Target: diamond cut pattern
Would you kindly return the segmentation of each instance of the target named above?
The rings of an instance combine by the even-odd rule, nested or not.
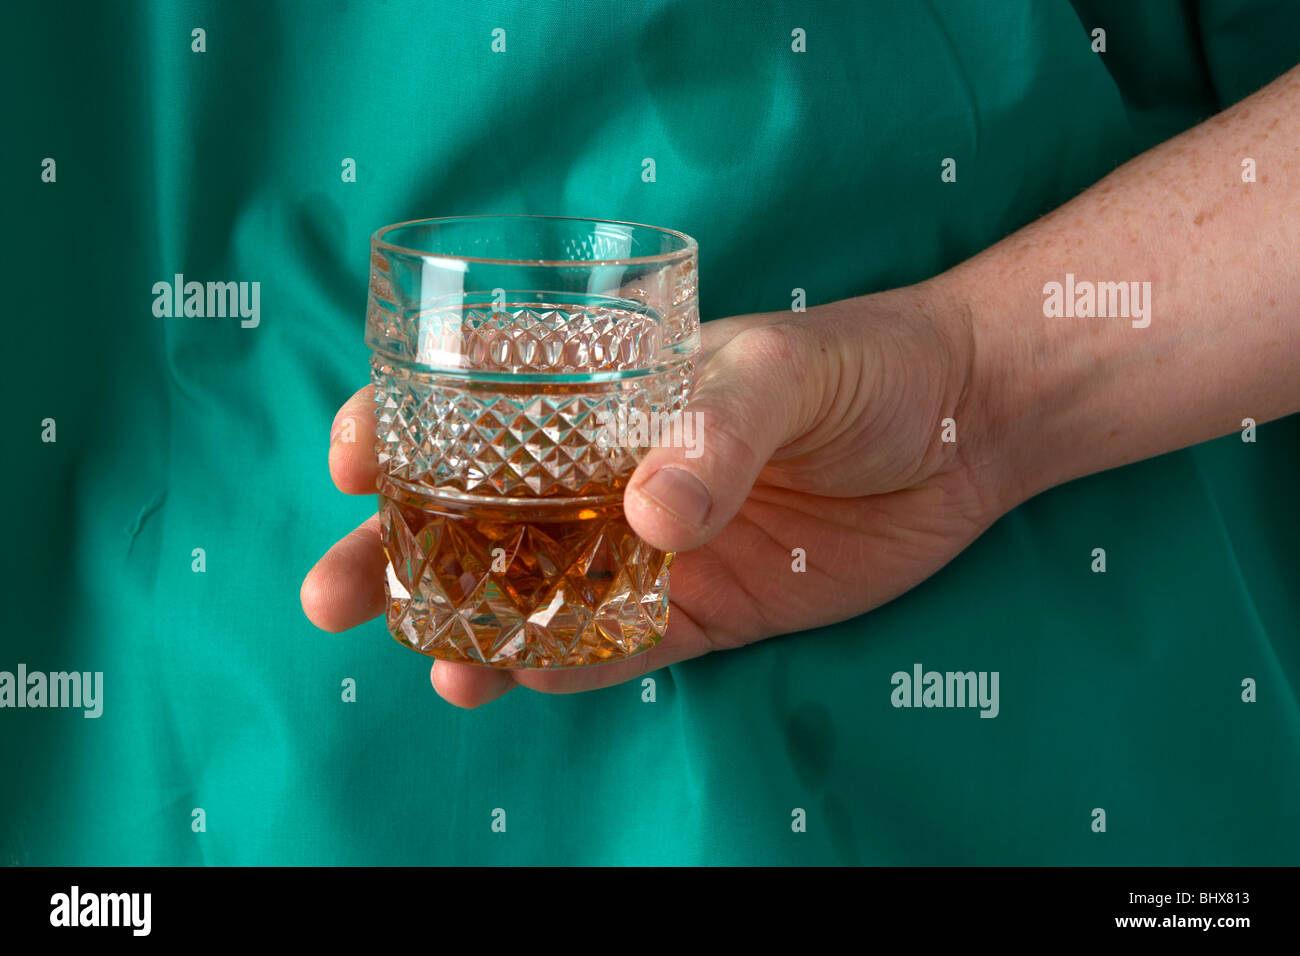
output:
[[[483,540],[470,540],[455,517],[400,508],[393,500],[383,498],[381,512],[391,570],[410,597],[391,591],[386,621],[391,634],[422,653],[443,659],[507,667],[573,666],[623,658],[652,647],[663,634],[668,614],[668,570],[672,557],[642,542],[620,516],[598,520],[576,543],[562,544],[530,524],[525,527],[517,555],[528,562],[529,576],[495,574],[481,555]],[[407,518],[419,514],[414,530]],[[409,575],[412,555],[418,559]]]
[[[577,385],[486,385],[451,376],[436,376],[386,364],[379,356],[372,358],[372,369],[377,425],[377,457],[383,470],[394,477],[461,492],[516,497],[582,496],[618,485],[620,476],[629,473],[646,450],[609,441],[606,423],[636,412],[647,415],[674,414],[685,405],[692,366],[687,361],[664,372],[625,382]]]
[[[427,365],[489,371],[521,371],[563,373],[628,370],[650,365],[659,351],[699,329],[694,294],[670,305],[676,318],[668,335],[653,309],[638,305],[625,307],[606,304],[589,308],[576,305],[518,304],[503,307],[462,305],[457,307],[425,308],[395,304],[374,289],[388,280],[373,280],[367,315],[368,335],[377,350]]]

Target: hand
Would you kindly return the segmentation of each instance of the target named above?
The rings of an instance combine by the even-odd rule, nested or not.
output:
[[[933,574],[1010,507],[1058,483],[1222,435],[1248,420],[1262,423],[1300,409],[1300,283],[1285,265],[1300,246],[1300,127],[1285,122],[1300,109],[1300,66],[1232,108],[1124,165],[1078,197],[960,265],[920,285],[817,307],[804,314],[773,313],[708,322],[703,329],[705,357],[690,408],[702,428],[701,457],[690,459],[679,449],[655,449],[643,461],[624,495],[627,514],[636,531],[657,547],[679,551],[671,572],[672,607],[666,637],[651,651],[627,661],[563,671],[503,671],[438,661],[431,672],[436,691],[456,706],[475,707],[520,684],[541,691],[570,692],[608,685],[691,657],[842,620],[882,604]],[[325,630],[347,630],[383,612],[385,560],[376,516],[334,546],[305,579],[301,597],[308,616]],[[1127,317],[1072,319],[1053,316],[1044,304],[1045,284],[1070,274],[1112,284],[1142,280],[1154,290],[1157,317],[1136,327]],[[347,401],[334,423],[354,420],[358,442],[331,441],[330,472],[345,493],[374,494],[377,475],[369,388]],[[1248,143],[1266,149],[1269,174],[1247,184],[1235,163]],[[956,421],[957,442],[940,440],[945,417]],[[806,573],[791,570],[796,547],[806,552]]]
[[[963,406],[975,357],[973,332],[965,312],[932,283],[813,308],[805,313],[769,313],[704,323],[702,363],[689,410],[697,416],[702,454],[689,459],[682,448],[654,448],[638,468],[625,494],[625,510],[636,532],[659,549],[679,551],[671,573],[672,606],[666,635],[652,651],[624,661],[563,671],[503,671],[437,660],[430,674],[435,688],[449,703],[476,707],[519,685],[545,692],[571,692],[607,686],[698,655],[835,622],[863,613],[902,593],[940,569],[1006,509],[989,470],[966,444],[941,441],[942,420],[951,417],[973,437]],[[385,559],[376,518],[371,518],[333,547],[308,575],[302,587],[302,604],[311,621],[329,631],[345,630],[383,613]],[[374,421],[368,386],[351,397],[335,418],[335,430],[352,418],[359,438],[354,444],[331,440],[330,471],[339,489],[351,494],[374,494],[378,467],[373,447]],[[795,548],[806,554],[806,572],[793,571]]]

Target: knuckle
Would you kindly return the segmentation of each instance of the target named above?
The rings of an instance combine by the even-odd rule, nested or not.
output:
[[[788,321],[749,329],[737,335],[733,342],[739,353],[747,360],[768,364],[789,362],[792,357],[801,354],[807,343],[807,331]]]

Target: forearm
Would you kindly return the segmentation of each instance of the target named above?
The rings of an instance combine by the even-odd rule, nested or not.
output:
[[[970,319],[976,351],[958,425],[970,464],[981,475],[996,475],[1007,508],[1058,483],[1239,430],[1245,417],[1261,422],[1300,410],[1300,71],[1299,67],[1227,111],[1124,165],[1074,200],[929,283]],[[1257,182],[1244,182],[1242,160],[1255,159]],[[1100,291],[1087,318],[1089,285]],[[1101,283],[1126,283],[1126,291]]]

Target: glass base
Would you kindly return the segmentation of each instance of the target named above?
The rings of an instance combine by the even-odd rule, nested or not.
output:
[[[662,638],[668,618],[668,577],[673,555],[653,548],[639,538],[624,518],[620,494],[599,501],[473,502],[413,493],[388,483],[379,497],[382,535],[389,562],[386,585],[388,630],[399,642],[429,657],[506,669],[537,669],[583,666],[630,658],[649,649]]]

